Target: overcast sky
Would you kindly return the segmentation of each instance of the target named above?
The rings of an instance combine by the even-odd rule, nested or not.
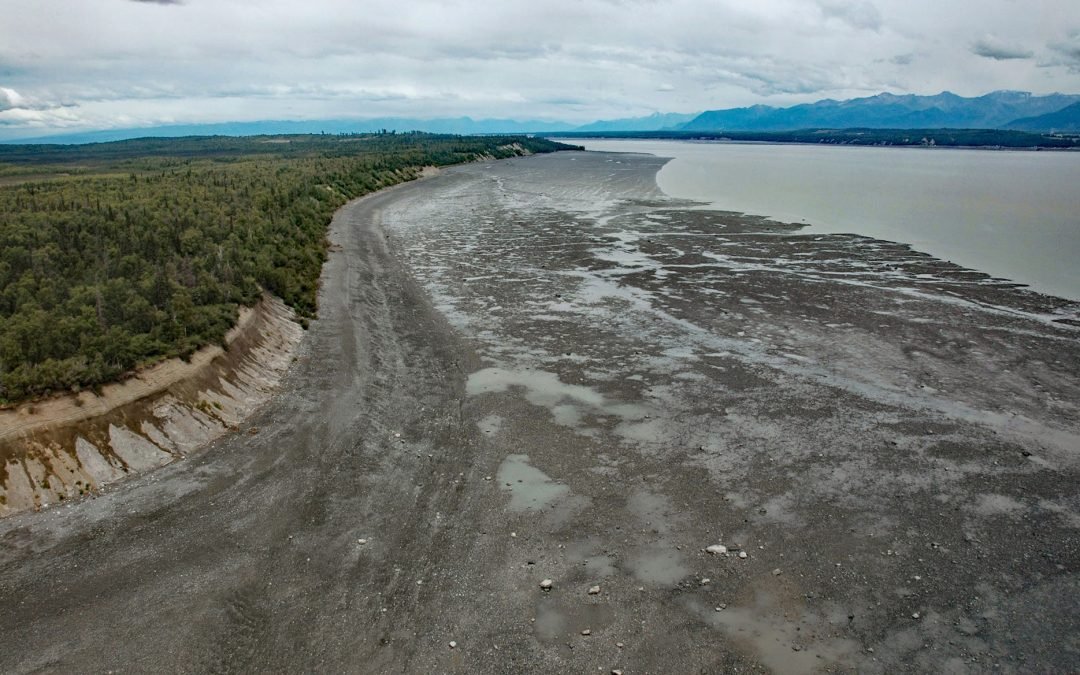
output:
[[[461,116],[580,121],[663,112],[687,112],[760,103],[778,105],[889,92],[930,94],[948,90],[967,96],[999,89],[1080,93],[1080,0],[485,0],[0,0],[0,137],[33,132],[212,121],[397,116],[424,117]]]

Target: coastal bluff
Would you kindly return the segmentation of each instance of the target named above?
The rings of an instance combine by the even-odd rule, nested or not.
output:
[[[0,517],[31,509],[44,508],[64,500],[96,492],[110,482],[178,460],[239,425],[251,413],[270,398],[290,364],[304,331],[293,319],[293,311],[275,297],[267,295],[254,307],[241,309],[238,322],[225,337],[225,346],[211,345],[196,352],[188,361],[172,359],[156,364],[123,381],[103,386],[99,392],[83,391],[0,411]]]

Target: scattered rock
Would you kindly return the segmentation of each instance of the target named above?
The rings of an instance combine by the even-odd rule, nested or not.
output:
[[[620,642],[616,642],[616,647],[620,649],[624,647],[624,643]]]
[[[737,554],[740,559],[744,559],[748,558],[748,555],[746,551],[741,551]]]
[[[773,570],[772,573],[774,576],[778,576],[781,575],[782,571],[778,568],[777,568]]]
[[[917,619],[916,620],[920,618],[920,613],[916,612],[911,615],[913,619]]]
[[[585,629],[581,631],[581,635],[586,636],[592,635],[591,634],[591,630],[589,629]]]
[[[457,645],[456,641],[451,641],[448,643],[450,648],[453,649],[457,647]]]
[[[726,546],[720,544],[717,544],[709,546],[704,550],[707,552],[714,555],[722,554],[726,554],[728,550]]]
[[[594,585],[588,589],[588,594],[591,595],[596,595],[600,593],[601,589],[599,585]]]
[[[361,545],[366,544],[368,540],[364,538],[361,538],[357,540],[357,543]]]
[[[711,583],[711,579],[709,578],[702,578],[700,582],[701,585],[707,585]]]
[[[539,583],[539,587],[544,591],[550,591],[553,586],[553,581],[550,579],[545,579]]]

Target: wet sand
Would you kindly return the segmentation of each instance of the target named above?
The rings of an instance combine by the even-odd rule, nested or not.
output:
[[[245,427],[201,455],[129,482],[110,495],[0,522],[0,668],[6,672],[59,671],[585,672],[1060,672],[1080,669],[1080,499],[1080,346],[1076,305],[1028,292],[893,244],[845,235],[800,235],[797,228],[668,199],[654,185],[662,160],[646,156],[564,153],[462,167],[350,204],[335,217],[320,311],[280,395]]]

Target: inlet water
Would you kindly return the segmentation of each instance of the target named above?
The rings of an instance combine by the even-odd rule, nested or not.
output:
[[[719,209],[766,216],[787,222],[808,224],[807,233],[853,233],[909,244],[915,249],[995,276],[1026,284],[1041,292],[1080,301],[1080,153],[1023,151],[760,144],[637,140],[574,140],[590,150],[646,153],[673,158],[657,175],[658,186],[670,196],[705,202]]]

